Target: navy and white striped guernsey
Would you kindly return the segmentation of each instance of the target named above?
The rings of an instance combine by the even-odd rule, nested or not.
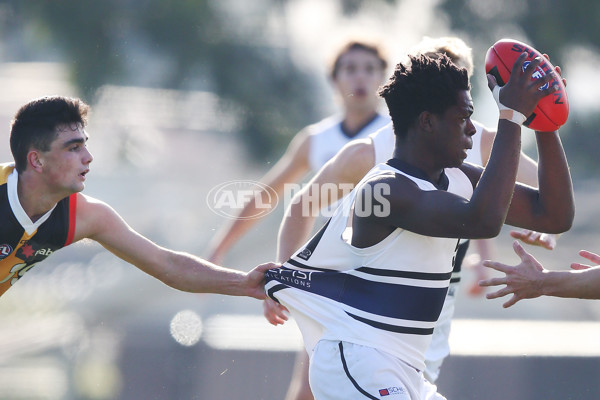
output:
[[[433,329],[441,311],[453,270],[453,259],[458,243],[458,239],[429,237],[398,228],[377,244],[366,248],[357,248],[349,244],[351,231],[347,223],[357,191],[355,188],[343,201],[327,224],[294,256],[281,267],[267,272],[265,289],[268,295],[288,308],[300,328],[309,356],[318,341],[322,339],[346,341],[376,348],[391,354],[419,370],[424,370],[424,354],[430,342]],[[445,169],[448,180],[448,191],[470,200],[473,190],[472,183],[458,168]],[[387,164],[379,164],[369,172],[357,187],[375,175],[395,173],[409,177],[422,191],[439,190],[430,182],[411,175]]]

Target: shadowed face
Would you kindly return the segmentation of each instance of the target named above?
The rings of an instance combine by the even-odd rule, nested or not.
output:
[[[476,129],[470,118],[473,112],[473,103],[469,90],[460,90],[457,95],[457,101],[455,105],[448,108],[445,112],[440,115],[434,115],[433,119],[434,135],[432,145],[436,152],[436,159],[439,163],[439,168],[456,167],[461,165],[467,156],[467,150],[473,147],[473,142],[472,137],[475,133]]]

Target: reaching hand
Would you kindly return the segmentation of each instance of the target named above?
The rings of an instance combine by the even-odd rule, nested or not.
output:
[[[587,259],[596,265],[600,265],[600,256],[597,254],[590,252],[586,250],[581,250],[579,253],[580,256]],[[572,263],[570,267],[573,269],[577,270],[581,270],[588,269],[593,267],[594,266],[585,264],[577,263]]]
[[[245,284],[248,290],[248,296],[256,298],[260,300],[265,299],[266,297],[264,289],[264,280],[265,272],[268,270],[280,267],[280,264],[270,263],[266,263],[257,266],[246,274],[246,280]]]
[[[525,229],[521,231],[511,231],[510,234],[513,238],[518,239],[527,244],[532,245],[539,246],[551,250],[555,248],[557,241],[557,235],[538,232]]]
[[[284,323],[288,320],[288,316],[289,310],[284,306],[269,298],[266,298],[263,302],[263,313],[265,317],[271,324],[276,326]]]
[[[521,263],[515,266],[511,266],[497,262],[489,261],[484,261],[483,265],[501,272],[505,274],[505,277],[487,279],[479,282],[479,285],[484,287],[491,286],[507,285],[495,292],[487,294],[485,298],[492,299],[502,297],[512,293],[513,295],[508,301],[503,304],[503,308],[508,308],[518,302],[519,300],[538,297],[542,295],[541,287],[542,279],[545,270],[539,262],[531,255],[525,251],[518,241],[513,242],[513,248],[515,252],[521,259]]]

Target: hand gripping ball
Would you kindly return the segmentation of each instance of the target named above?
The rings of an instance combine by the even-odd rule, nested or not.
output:
[[[538,79],[553,71],[555,67],[539,51],[528,45],[512,39],[501,39],[489,48],[486,54],[485,63],[486,74],[490,74],[494,76],[501,87],[508,81],[515,61],[524,51],[529,55],[523,65],[524,69],[536,57],[541,57],[542,61],[533,75],[531,79]],[[550,85],[559,84],[559,90],[541,99],[533,112],[523,124],[531,129],[538,131],[555,131],[568,120],[569,108],[566,89],[561,78],[559,76],[541,89],[545,89]]]

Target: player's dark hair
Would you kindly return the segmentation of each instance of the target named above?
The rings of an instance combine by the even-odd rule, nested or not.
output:
[[[80,99],[57,96],[48,96],[33,100],[21,107],[15,115],[11,122],[10,145],[17,171],[22,172],[26,169],[28,152],[33,148],[42,151],[48,151],[52,142],[58,135],[58,128],[65,125],[80,124],[85,127],[87,123],[87,117],[89,106]]]
[[[439,115],[457,103],[459,90],[471,90],[466,69],[457,67],[447,56],[441,55],[435,59],[424,55],[417,56],[409,56],[408,62],[397,64],[392,76],[385,85],[380,88],[379,95],[385,99],[393,123],[394,131],[397,136],[404,137],[409,129],[415,122],[422,112],[428,111]]]
[[[386,69],[388,64],[386,56],[383,49],[377,44],[360,41],[350,41],[340,48],[336,54],[331,65],[330,76],[333,80],[336,78],[340,68],[341,59],[343,56],[351,51],[360,50],[372,53],[381,63],[381,67],[384,71]]]

